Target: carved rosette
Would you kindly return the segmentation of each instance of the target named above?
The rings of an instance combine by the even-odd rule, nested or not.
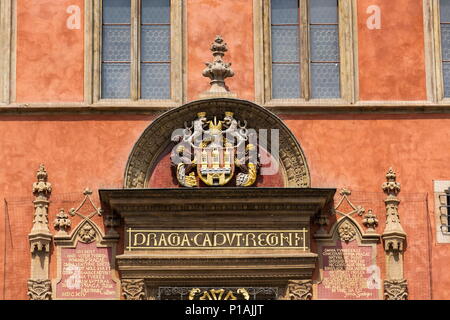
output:
[[[407,284],[407,280],[385,280],[384,283],[384,296],[386,300],[407,300],[408,294]]]
[[[310,280],[290,280],[288,283],[287,289],[287,293],[286,298],[289,300],[311,300],[312,298],[312,281]]]
[[[87,244],[92,242],[96,239],[97,235],[97,233],[94,227],[89,223],[85,223],[79,230],[78,232],[78,236],[81,242],[85,243]]]
[[[356,233],[356,231],[354,227],[349,221],[345,221],[339,226],[338,230],[338,234],[341,240],[347,242],[349,242],[355,239]]]
[[[50,300],[51,298],[52,293],[51,286],[51,281],[48,279],[43,280],[39,279],[35,280],[31,279],[29,280],[28,281],[28,293],[27,293],[31,301],[32,300]]]
[[[126,300],[144,300],[145,298],[145,283],[143,279],[123,279],[122,282],[122,286],[123,296],[124,296]]]

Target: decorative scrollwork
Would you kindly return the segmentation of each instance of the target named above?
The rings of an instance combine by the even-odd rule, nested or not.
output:
[[[28,281],[28,293],[27,293],[31,301],[32,300],[50,300],[51,298],[52,293],[51,282],[49,279],[41,280],[43,279],[31,279],[29,280]]]
[[[143,279],[123,279],[122,282],[122,288],[123,294],[126,300],[144,300],[145,298],[145,283]]]
[[[386,300],[407,300],[408,296],[407,284],[407,280],[402,279],[404,280],[385,280],[384,283],[384,296]]]
[[[287,291],[287,298],[290,300],[311,300],[312,298],[312,282],[309,280],[291,280],[288,282]]]

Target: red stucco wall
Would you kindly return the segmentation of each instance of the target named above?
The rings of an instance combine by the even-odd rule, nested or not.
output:
[[[83,102],[84,56],[84,0],[78,0],[17,0],[17,58],[16,72],[17,76],[16,89],[17,102]],[[78,5],[81,10],[81,29],[68,29],[66,23],[70,15],[66,10],[71,5]]]

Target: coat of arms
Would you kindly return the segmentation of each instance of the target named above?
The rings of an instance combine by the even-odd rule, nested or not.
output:
[[[194,187],[199,186],[199,180],[209,186],[223,186],[230,182],[236,176],[235,185],[245,187],[253,185],[256,180],[259,167],[259,156],[257,152],[256,135],[249,132],[246,121],[242,123],[234,118],[233,112],[226,112],[222,120],[218,120],[216,116],[208,119],[205,112],[200,112],[190,126],[186,123],[182,134],[177,134],[172,137],[172,141],[178,143],[172,154],[172,163],[175,169],[177,179],[180,185],[187,187]]]

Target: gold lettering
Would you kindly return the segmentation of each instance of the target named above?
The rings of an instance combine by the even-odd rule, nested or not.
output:
[[[133,235],[135,236],[134,237],[133,246],[137,246],[142,245],[145,243],[145,235],[142,233],[137,233]],[[142,241],[138,243],[138,236],[140,236]]]
[[[256,246],[255,239],[255,234],[253,233],[249,233],[247,234],[245,240],[246,238],[245,246],[249,246],[253,247]],[[250,237],[253,242],[253,245],[249,245],[250,239],[249,239]]]
[[[263,235],[267,235],[267,233],[260,233],[258,236],[258,245],[260,246],[264,246],[264,244],[262,243],[265,239],[264,240]]]
[[[199,247],[201,246],[198,241],[197,239],[201,234],[202,233],[198,233],[194,236],[193,240],[195,245]]]
[[[280,234],[281,238],[281,246],[284,246],[284,242],[286,239],[287,245],[288,246],[292,246],[292,233],[290,232],[285,236],[284,237],[285,233],[282,233]]]
[[[162,244],[164,241],[164,246],[168,246],[166,245],[168,245],[164,234],[165,233],[161,233],[159,241],[159,247],[162,247],[163,246]]]
[[[188,235],[187,233],[184,233],[183,238],[181,242],[180,246],[186,246],[190,247],[191,246]],[[187,245],[184,244],[187,243]]]
[[[180,244],[181,239],[178,233],[170,233],[168,237],[168,242],[170,246],[179,246]]]
[[[243,234],[241,233],[236,233],[238,234],[234,234],[233,237],[233,239],[235,235],[237,238],[237,247],[240,247],[241,245],[241,237],[243,237]]]
[[[298,247],[299,246],[299,242],[302,241],[301,243],[303,244],[302,234],[298,232],[296,232],[294,233],[295,241],[295,247]]]
[[[266,240],[269,246],[277,246],[279,241],[278,235],[275,233],[270,233],[269,235],[268,233]]]
[[[214,234],[213,242],[213,246],[215,247],[217,246],[221,246],[225,244],[226,242],[226,238],[224,234],[222,233],[216,233],[218,234]],[[220,235],[222,238],[222,242],[220,243],[218,243],[218,239],[217,239]]]
[[[211,248],[212,244],[212,243],[208,234],[206,232],[205,234],[204,240],[203,242],[203,246],[210,246]],[[208,242],[208,245],[205,243]]]
[[[150,241],[153,240],[153,246],[157,246],[156,237],[156,233],[149,233],[147,237],[147,246],[151,246]]]

